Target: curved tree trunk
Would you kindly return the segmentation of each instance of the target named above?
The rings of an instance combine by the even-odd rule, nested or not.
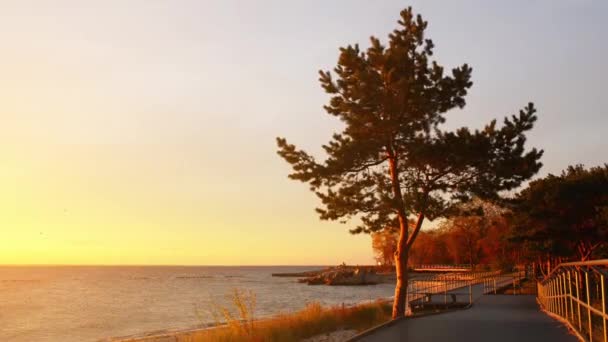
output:
[[[390,176],[393,195],[393,199],[399,222],[400,233],[397,248],[395,255],[396,283],[395,292],[392,315],[393,320],[406,315],[408,275],[407,273],[408,239],[408,221],[404,206],[399,178],[399,171],[397,159],[390,145],[387,148]]]
[[[394,319],[405,316],[409,313],[409,303],[407,302],[408,282],[408,262],[409,252],[414,241],[420,229],[425,218],[425,213],[419,213],[416,223],[410,236],[409,234],[408,227],[408,222],[406,217],[399,216],[400,220],[400,236],[399,241],[395,255],[396,279],[395,297],[393,307],[392,318]]]
[[[425,216],[424,210],[418,215],[418,219],[410,237],[409,235],[408,216],[406,212],[402,196],[399,175],[398,161],[391,147],[387,146],[389,169],[393,194],[393,199],[399,222],[400,233],[397,248],[395,255],[396,283],[395,292],[392,315],[392,319],[404,317],[409,310],[407,301],[408,283],[408,270],[407,268],[409,251],[420,229]],[[422,207],[426,206],[426,197],[429,193],[425,191],[425,199]]]
[[[406,315],[407,305],[408,269],[407,271],[408,253],[408,245],[407,247],[408,233],[407,218],[403,219],[399,216],[400,226],[400,235],[397,248],[395,255],[396,283],[392,315],[392,320]]]

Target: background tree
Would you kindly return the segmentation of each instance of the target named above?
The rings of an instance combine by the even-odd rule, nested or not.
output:
[[[399,238],[395,260],[397,277],[393,310],[393,319],[405,315],[407,291],[407,257],[425,218],[431,219],[450,213],[453,205],[467,200],[474,194],[486,198],[498,198],[498,191],[516,187],[539,170],[541,151],[524,152],[525,132],[531,129],[536,118],[534,107],[530,104],[516,116],[505,120],[500,129],[494,120],[483,129],[471,132],[467,127],[451,132],[442,131],[439,126],[444,122],[447,110],[465,105],[464,97],[471,86],[471,69],[465,64],[452,70],[451,75],[445,75],[443,67],[431,60],[433,43],[423,35],[428,23],[408,9],[402,11],[399,26],[389,37],[388,45],[384,46],[373,36],[369,48],[363,52],[357,44],[341,48],[338,63],[333,72],[320,71],[321,86],[332,96],[325,110],[338,118],[345,124],[344,131],[335,134],[328,144],[323,146],[328,158],[318,163],[314,157],[290,144],[283,138],[277,138],[279,153],[293,168],[290,178],[306,182],[321,200],[322,206],[317,209],[321,219],[358,222],[352,233],[373,232],[389,227],[399,227]],[[415,223],[410,233],[407,225],[411,215]]]
[[[385,229],[378,232],[371,233],[372,241],[372,246],[375,256],[376,261],[380,264],[386,266],[394,266],[394,253],[396,252],[399,235],[399,231],[392,229]]]
[[[460,216],[453,216],[442,220],[438,227],[420,232],[408,258],[412,266],[419,264],[456,264],[467,263],[474,265],[482,264],[486,267],[496,268],[511,271],[513,267],[524,259],[534,256],[526,252],[526,246],[520,242],[515,243],[509,239],[513,229],[509,219],[511,211],[495,204],[477,199],[462,206]]]
[[[508,270],[512,269],[519,254],[518,248],[508,239],[511,228],[506,216],[509,212],[506,208],[490,202],[476,198],[460,207],[460,215],[450,217],[442,222],[439,231],[449,247],[452,262],[469,264],[473,267],[481,263]]]
[[[454,259],[450,256],[447,245],[448,237],[444,230],[437,229],[425,231],[420,231],[416,239],[416,242],[409,251],[409,255],[408,260],[412,266],[426,264],[451,264],[455,263]]]
[[[474,269],[479,262],[482,253],[481,240],[485,233],[484,219],[480,216],[459,216],[443,222],[445,233],[448,250],[453,259],[456,264],[468,264]]]
[[[511,271],[514,266],[521,263],[527,255],[527,249],[525,245],[513,243],[509,238],[513,228],[508,219],[510,211],[502,210],[489,215],[486,219],[486,228],[484,234],[479,243],[482,250],[481,264],[494,265],[498,268],[505,271]]]
[[[544,178],[532,182],[518,195],[514,220],[516,227],[514,238],[520,241],[526,241],[538,252],[548,257],[577,258],[582,261],[590,259],[596,251],[602,249],[608,240],[608,222],[605,209],[608,204],[608,165],[586,169],[581,165],[568,167],[559,177],[551,174]]]

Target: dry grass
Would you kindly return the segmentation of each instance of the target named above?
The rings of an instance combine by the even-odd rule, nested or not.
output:
[[[252,336],[254,327],[254,314],[257,301],[255,293],[251,291],[243,290],[235,288],[230,295],[227,296],[232,305],[232,310],[228,307],[213,303],[213,308],[211,311],[217,325],[220,325],[222,321],[225,322],[230,330],[244,336]]]
[[[390,320],[391,314],[391,306],[385,302],[378,302],[350,307],[323,307],[318,303],[311,303],[301,310],[290,314],[282,314],[266,320],[254,320],[252,312],[255,307],[255,296],[249,292],[235,290],[232,294],[232,304],[235,308],[216,307],[216,319],[223,317],[226,323],[224,326],[211,329],[178,334],[175,341],[184,342],[214,341],[223,342],[254,341],[299,341],[306,338],[342,329],[350,329],[362,331]]]
[[[562,317],[569,321],[573,328],[579,332],[582,336],[588,339],[589,337],[589,315],[587,309],[582,306],[580,308],[580,313],[578,305],[573,304],[574,311],[569,313],[567,317]],[[595,313],[591,311],[591,324],[593,341],[604,341],[603,330],[603,322],[602,317]],[[601,311],[601,303],[593,303],[593,307]],[[581,318],[581,325],[579,330],[579,324],[578,317],[579,313]]]

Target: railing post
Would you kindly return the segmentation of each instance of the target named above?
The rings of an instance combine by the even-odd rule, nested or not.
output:
[[[546,292],[547,304],[548,310],[552,312],[552,301],[551,297],[552,291],[552,285],[550,281],[549,280],[545,286]]]
[[[559,278],[557,277],[553,279],[554,287],[554,300],[557,314],[561,316],[561,305],[559,295]]]
[[[562,279],[561,274],[558,274],[557,277],[557,299],[559,304],[560,310],[560,316],[562,317],[566,316],[564,314],[564,308],[562,294]]]
[[[549,281],[547,284],[546,289],[547,287],[547,295],[548,305],[549,311],[553,312],[554,311],[553,308],[552,293],[552,283]]]
[[[580,304],[579,281],[580,272],[577,270],[575,279],[576,291],[577,305],[578,319],[579,327],[579,331],[582,331],[582,324],[581,313]]]
[[[488,290],[488,284],[487,286],[488,282],[487,279],[484,274],[483,278],[482,276],[483,286],[483,294],[487,294]]]
[[[603,326],[604,342],[608,342],[607,321],[606,317],[606,313],[605,282],[605,278],[604,274],[601,274],[601,291],[602,297],[601,295],[603,317],[602,318],[603,322]]]
[[[447,309],[447,285],[448,279],[445,279],[444,277],[444,304]]]
[[[557,292],[555,289],[555,278],[554,278],[552,279],[551,280],[551,303],[553,303],[553,312],[554,312],[559,315],[559,304],[556,299],[555,294]]]
[[[542,289],[545,300],[544,298],[545,303],[545,306],[547,310],[550,310],[549,292],[549,290],[548,285],[544,284],[546,285],[542,285]]]
[[[549,302],[549,311],[554,312],[555,312],[555,307],[553,304],[553,283],[550,279],[549,281],[549,284],[547,284],[547,290],[549,290],[548,294]]]
[[[549,296],[549,290],[547,285],[545,284],[546,285],[542,285],[542,289],[544,297],[545,304],[545,308],[549,310],[549,306],[550,304],[548,296]]]
[[[472,280],[470,280],[469,283],[469,303],[471,306],[472,302]]]
[[[568,297],[570,302],[570,306],[571,322],[574,322],[574,312],[573,308],[572,289],[571,274],[571,270],[568,270],[567,276],[568,282]]]
[[[559,315],[563,317],[564,317],[564,303],[562,300],[562,294],[561,296],[562,290],[562,279],[561,274],[557,274],[557,279],[555,279],[555,284],[556,290],[555,288],[555,293],[557,296],[557,303],[559,307]]]
[[[557,295],[558,294],[557,287],[557,281],[555,277],[552,281],[553,285],[553,292],[552,296],[555,309],[555,311],[559,316],[560,312],[560,307]]]
[[[566,283],[566,277],[565,273],[562,273],[560,277],[562,281],[561,282],[562,287],[560,289],[561,294],[563,299],[564,313],[564,318],[568,319],[568,306],[566,292],[567,294]]]
[[[517,294],[515,292],[516,287],[515,282],[516,282],[515,277],[515,276],[512,275],[512,279],[513,295]]]
[[[589,286],[588,271],[585,271],[586,292],[587,302],[588,323],[589,331],[589,341],[593,341],[592,328],[592,320],[590,306],[590,297]]]
[[[485,293],[488,294],[491,292],[491,285],[490,283],[492,278],[487,275],[485,277],[486,289]]]
[[[554,312],[553,301],[552,294],[553,296],[553,283],[549,279],[547,286],[547,296],[549,304],[549,311]]]
[[[558,273],[555,280],[556,284],[556,297],[558,308],[558,314],[563,317],[563,307],[562,298],[560,297],[561,289],[561,277]]]

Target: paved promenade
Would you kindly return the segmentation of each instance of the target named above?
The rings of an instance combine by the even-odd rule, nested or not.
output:
[[[380,329],[371,334],[354,340],[367,342],[394,341],[406,341],[410,342],[431,341],[506,341],[513,342],[536,341],[550,341],[554,342],[569,341],[579,341],[576,337],[568,332],[566,326],[540,311],[534,295],[481,295],[481,285],[475,285],[474,290],[474,304],[472,308],[418,318],[403,320],[385,328]]]

